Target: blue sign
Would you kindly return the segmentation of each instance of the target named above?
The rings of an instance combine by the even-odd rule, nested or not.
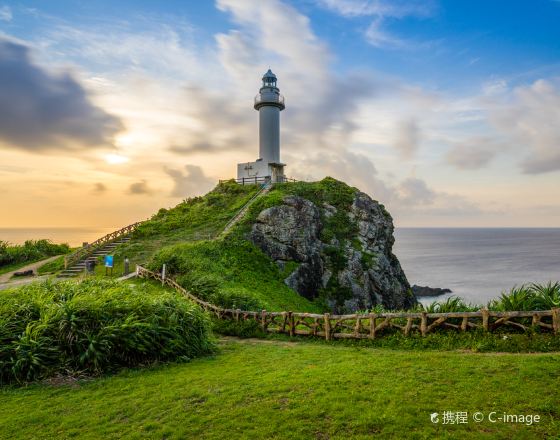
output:
[[[113,256],[111,255],[106,255],[104,258],[105,267],[113,268]]]

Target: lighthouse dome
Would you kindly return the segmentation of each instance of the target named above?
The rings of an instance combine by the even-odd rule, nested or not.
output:
[[[263,76],[262,79],[263,83],[263,87],[276,87],[277,79],[276,75],[269,69],[268,70]]]

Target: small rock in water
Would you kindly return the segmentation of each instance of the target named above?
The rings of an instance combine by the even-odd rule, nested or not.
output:
[[[452,293],[451,289],[445,288],[432,288],[427,286],[423,286],[413,285],[411,288],[415,296],[420,297],[425,297],[438,296],[443,295],[447,293]]]

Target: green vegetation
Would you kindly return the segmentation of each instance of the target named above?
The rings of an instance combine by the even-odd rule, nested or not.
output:
[[[69,253],[71,248],[66,244],[54,244],[48,240],[44,239],[40,240],[28,240],[22,245],[10,245],[8,242],[0,241],[0,273],[5,273],[19,268],[27,264],[35,262],[46,258],[52,256]]]
[[[144,363],[192,358],[209,352],[212,346],[209,337],[209,321],[199,308],[175,292],[163,290],[148,283],[135,283],[125,284],[114,281],[91,278],[80,282],[36,283],[16,289],[0,291],[0,383],[33,381],[57,373],[80,372],[95,374]]]
[[[60,256],[60,257],[42,265],[42,266],[38,267],[37,271],[38,275],[42,275],[54,273],[60,271],[64,269],[64,256]]]
[[[477,354],[456,352],[415,352],[290,342],[262,343],[223,342],[220,355],[195,360],[189,363],[122,372],[115,376],[88,381],[5,388],[0,392],[0,424],[4,439],[34,438],[127,439],[155,438],[178,439],[270,438],[281,439],[350,439],[393,438],[421,439],[444,438],[481,439],[531,439],[554,438],[560,430],[559,400],[560,358],[556,355]],[[539,414],[540,421],[531,425],[508,423],[474,422],[472,416],[475,411],[515,414]],[[443,411],[468,411],[468,424],[442,425]],[[440,424],[431,424],[430,413],[439,412]]]
[[[489,302],[485,305],[467,304],[461,298],[452,296],[443,301],[434,301],[428,305],[418,304],[416,308],[409,310],[401,310],[405,312],[412,312],[425,311],[429,313],[440,313],[463,312],[477,311],[485,307],[489,310],[494,311],[528,311],[549,310],[555,307],[560,307],[560,282],[549,282],[545,284],[532,283],[532,284],[513,287],[509,292],[502,292],[500,297]],[[381,306],[376,306],[372,311],[379,313],[394,311],[385,309]],[[367,309],[364,313],[368,313]]]
[[[560,282],[550,282],[545,285],[535,283],[512,288],[509,293],[502,293],[499,298],[489,303],[488,308],[491,310],[503,311],[522,310],[548,310],[554,307],[560,307]]]
[[[308,301],[286,286],[283,281],[286,275],[264,254],[250,242],[239,237],[231,236],[226,239],[222,239],[181,244],[164,248],[154,256],[148,267],[153,270],[160,270],[164,263],[169,274],[177,278],[179,284],[206,300],[226,308],[239,308],[243,310],[274,310],[319,311],[318,306]]]
[[[130,259],[131,265],[147,263],[156,252],[167,246],[181,243],[212,239],[220,232],[226,224],[251,197],[258,191],[259,187],[255,185],[241,186],[232,181],[227,181],[219,184],[210,192],[202,197],[189,198],[171,209],[161,209],[149,220],[143,223],[133,234],[133,241],[129,244],[119,246],[115,253],[115,258],[122,261],[126,255]]]

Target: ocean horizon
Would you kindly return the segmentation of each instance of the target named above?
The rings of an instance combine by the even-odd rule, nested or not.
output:
[[[440,296],[436,298],[430,297],[419,299],[424,303],[445,299],[450,296],[458,296],[473,304],[484,304],[514,286],[533,282],[542,283],[560,280],[560,228],[419,228],[403,227],[395,229],[395,242],[393,250],[401,264],[410,284],[451,289],[452,293]],[[0,228],[0,240],[16,244],[20,244],[29,239],[48,239],[57,243],[67,243],[71,246],[79,246],[84,242],[91,242],[119,228],[59,228]]]

